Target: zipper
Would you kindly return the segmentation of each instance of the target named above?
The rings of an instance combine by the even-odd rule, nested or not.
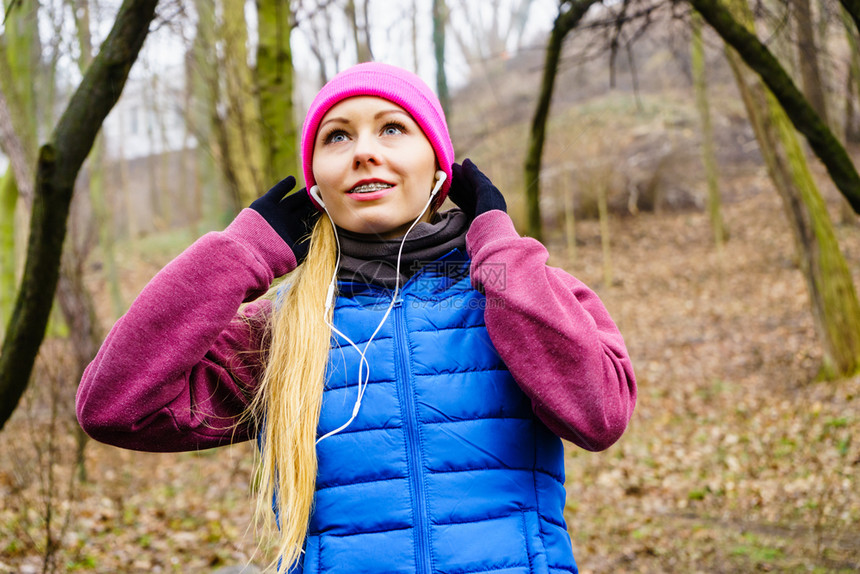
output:
[[[394,306],[396,332],[395,333],[399,373],[398,384],[403,402],[404,421],[407,434],[407,453],[410,469],[410,486],[412,497],[415,502],[415,533],[418,549],[416,560],[416,572],[430,574],[429,530],[427,515],[426,494],[424,490],[422,461],[419,449],[419,437],[417,415],[415,409],[414,391],[410,387],[410,375],[408,365],[408,349],[402,299],[398,298]]]

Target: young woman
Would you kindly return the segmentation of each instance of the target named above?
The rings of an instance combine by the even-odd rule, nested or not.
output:
[[[290,176],[242,212],[224,232],[206,234],[155,276],[112,330],[81,382],[77,403],[79,422],[94,439],[127,448],[154,451],[196,450],[257,437],[261,448],[258,514],[274,507],[281,570],[334,573],[503,572],[508,574],[577,572],[566,524],[562,438],[595,452],[617,441],[631,417],[637,394],[632,367],[621,335],[597,296],[575,277],[546,265],[547,251],[538,241],[517,235],[500,191],[468,160],[457,166],[441,105],[419,77],[393,66],[370,63],[349,68],[330,81],[313,100],[302,130],[302,162],[307,189],[288,195],[296,181]],[[441,213],[436,210],[447,195],[460,207]],[[288,274],[288,283],[271,290],[275,278]]]

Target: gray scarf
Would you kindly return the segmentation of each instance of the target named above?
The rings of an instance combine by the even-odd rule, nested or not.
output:
[[[341,248],[341,259],[338,275],[341,280],[376,284],[388,289],[395,288],[397,257],[402,238],[390,239],[381,239],[375,236],[356,233],[338,228]],[[468,217],[460,210],[455,208],[440,214],[436,214],[430,222],[422,222],[416,225],[408,235],[402,251],[400,267],[400,286],[404,283],[426,264],[438,259],[454,249],[459,248],[465,250],[465,236],[469,226]]]

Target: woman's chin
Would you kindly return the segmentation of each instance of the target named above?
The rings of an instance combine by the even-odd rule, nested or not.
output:
[[[344,229],[357,234],[370,235],[380,238],[387,239],[402,237],[406,232],[414,221],[414,218],[406,221],[394,220],[387,214],[382,214],[378,217],[374,217],[370,214],[366,214],[360,218],[352,218],[348,221],[341,223],[336,221],[337,225]]]

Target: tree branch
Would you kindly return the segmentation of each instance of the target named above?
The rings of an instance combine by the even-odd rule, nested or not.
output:
[[[124,0],[111,31],[74,94],[48,142],[40,148],[26,262],[22,280],[0,354],[0,430],[5,425],[27,386],[44,334],[58,280],[62,246],[66,234],[67,220],[76,177],[91,148],[104,120],[118,99],[149,30],[158,0]]]
[[[852,18],[854,22],[858,32],[860,32],[860,0],[839,0],[842,5]]]
[[[860,176],[844,148],[814,110],[775,57],[758,38],[735,20],[727,8],[718,0],[687,0],[692,5],[730,46],[735,49],[748,66],[758,74],[778,100],[796,129],[805,136],[810,146],[826,168],[836,186],[849,202],[855,212],[860,213]],[[859,0],[840,0],[844,3],[855,3]]]

